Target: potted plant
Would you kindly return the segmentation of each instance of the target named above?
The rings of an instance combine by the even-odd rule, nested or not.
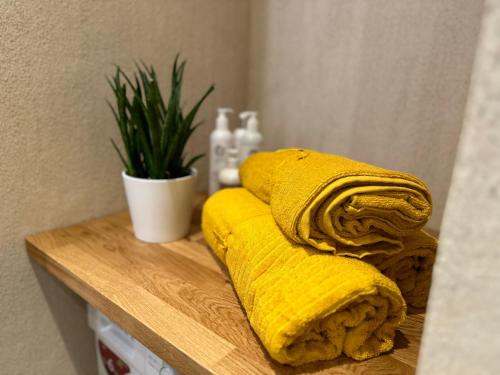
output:
[[[148,242],[165,242],[177,240],[188,234],[191,218],[193,197],[197,172],[192,165],[204,155],[198,155],[186,160],[185,147],[190,137],[201,123],[195,123],[195,117],[201,105],[214,89],[213,84],[188,113],[184,115],[181,105],[181,91],[186,61],[179,63],[179,56],[176,56],[172,69],[170,95],[168,103],[164,102],[154,67],[136,65],[137,71],[131,79],[117,65],[115,76],[108,80],[116,99],[116,108],[109,103],[119,128],[123,144],[124,152],[111,140],[125,168],[122,175],[135,236],[139,239]]]

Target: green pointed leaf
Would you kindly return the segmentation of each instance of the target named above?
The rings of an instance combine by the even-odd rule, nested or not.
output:
[[[205,156],[205,154],[199,154],[193,157],[185,164],[185,168],[189,170],[191,170],[190,169],[194,163]]]
[[[126,161],[118,147],[112,138],[110,140],[112,144],[112,145],[118,154],[120,159],[122,162],[124,166],[127,171],[127,174],[134,176],[134,175],[130,169],[129,166]]]

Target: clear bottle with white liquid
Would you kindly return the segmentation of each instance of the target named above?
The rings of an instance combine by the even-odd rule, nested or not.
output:
[[[226,167],[219,172],[219,181],[221,188],[228,187],[233,187],[240,186],[239,171],[238,149],[232,148],[228,150],[228,154],[227,163]]]

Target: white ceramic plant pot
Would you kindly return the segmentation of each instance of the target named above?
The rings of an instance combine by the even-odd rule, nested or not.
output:
[[[175,241],[185,236],[189,231],[191,219],[193,198],[197,173],[196,169],[192,169],[191,175],[179,178],[158,180],[129,177],[124,170],[122,175],[135,236],[142,241],[155,243]]]

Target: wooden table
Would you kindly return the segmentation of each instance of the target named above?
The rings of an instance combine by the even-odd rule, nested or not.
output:
[[[128,213],[120,213],[65,228],[52,230],[27,237],[26,242],[29,255],[63,283],[137,339],[153,352],[183,373],[190,374],[206,373],[229,374],[266,374],[270,373],[289,374],[313,373],[328,374],[413,374],[415,370],[424,316],[423,314],[411,314],[397,334],[395,348],[392,352],[364,362],[358,362],[345,358],[294,368],[279,365],[270,359],[251,328],[239,303],[225,270],[208,249],[199,228],[199,219],[195,222],[188,238],[168,244],[146,244],[134,238]]]

